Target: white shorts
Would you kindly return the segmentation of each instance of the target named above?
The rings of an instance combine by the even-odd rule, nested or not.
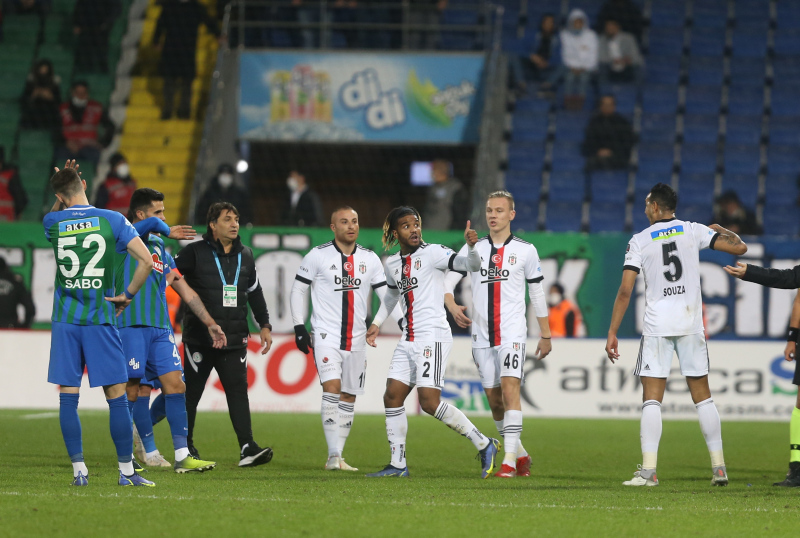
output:
[[[352,351],[346,351],[331,347],[316,346],[314,350],[314,356],[319,378],[321,383],[336,379],[341,380],[341,391],[352,395],[363,395],[366,371],[366,350]]]
[[[391,379],[395,379],[411,387],[416,386],[426,388],[434,388],[442,390],[447,361],[453,342],[416,341],[412,342],[406,341],[399,341],[391,361],[387,377]]]
[[[667,378],[671,370],[673,354],[677,352],[682,376],[701,377],[707,375],[709,371],[709,359],[706,340],[703,333],[670,337],[642,336],[639,353],[636,365],[634,369],[634,375],[644,377]]]
[[[523,367],[525,359],[525,342],[515,342],[493,347],[472,349],[473,359],[481,377],[483,388],[495,388],[501,386],[501,377],[514,377],[523,380]]]

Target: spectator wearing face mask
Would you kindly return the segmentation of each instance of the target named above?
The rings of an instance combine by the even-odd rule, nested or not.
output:
[[[100,151],[109,144],[114,134],[115,126],[100,103],[90,98],[89,87],[87,81],[77,81],[72,84],[70,101],[60,104],[62,145],[55,149],[55,162],[60,163],[75,159],[80,163],[89,162],[96,167],[100,155]]]
[[[128,211],[132,195],[137,188],[136,182],[130,173],[130,168],[128,163],[124,156],[120,153],[115,153],[110,160],[111,169],[106,177],[105,181],[99,186],[96,195],[94,206],[98,208],[111,210],[119,212],[125,215]]]
[[[557,283],[550,286],[548,298],[549,316],[551,332],[552,337],[565,337],[570,338],[578,336],[583,336],[583,325],[581,313],[577,305],[564,297],[564,287]]]
[[[230,164],[224,163],[219,166],[216,176],[211,179],[206,189],[201,196],[196,206],[195,215],[195,223],[201,223],[206,222],[208,211],[211,205],[218,202],[228,202],[234,205],[239,211],[239,221],[241,226],[253,223],[253,216],[249,193],[237,182],[234,167]]]
[[[324,225],[324,221],[321,203],[319,196],[309,188],[305,176],[297,171],[292,171],[286,182],[289,192],[288,200],[284,206],[283,224],[290,226],[320,226]]]

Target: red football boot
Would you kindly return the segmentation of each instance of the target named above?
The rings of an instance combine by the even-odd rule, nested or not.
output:
[[[507,464],[503,464],[501,468],[495,475],[496,477],[505,478],[512,478],[517,476],[517,470]]]
[[[517,458],[516,465],[516,476],[523,476],[527,477],[530,476],[530,471],[532,460],[529,454],[528,456]]]

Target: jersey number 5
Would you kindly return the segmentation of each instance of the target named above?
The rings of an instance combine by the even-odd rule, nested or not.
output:
[[[677,247],[676,243],[672,242],[670,243],[664,243],[662,246],[663,258],[663,262],[667,269],[663,274],[668,281],[673,282],[678,281],[682,276],[682,265],[677,253]],[[674,273],[671,269],[670,265],[674,266]]]

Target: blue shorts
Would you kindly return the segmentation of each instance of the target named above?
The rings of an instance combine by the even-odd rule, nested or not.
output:
[[[90,387],[107,386],[122,383],[126,383],[128,379],[120,336],[117,327],[112,325],[78,325],[61,322],[52,322],[51,347],[48,375],[48,382],[64,386],[80,387],[84,368],[88,371]]]
[[[154,380],[161,376],[173,371],[182,371],[181,361],[171,329],[138,326],[136,327],[127,327],[119,329],[129,379],[143,379]]]

